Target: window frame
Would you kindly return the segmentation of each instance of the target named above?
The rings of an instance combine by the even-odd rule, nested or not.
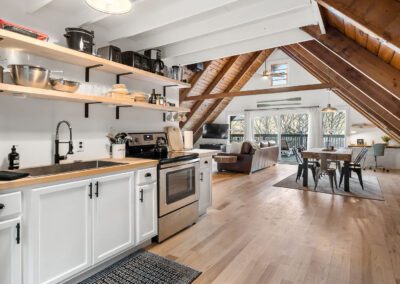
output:
[[[284,84],[274,85],[273,82],[274,82],[273,79],[274,76],[272,75],[270,77],[270,86],[273,87],[278,87],[285,86],[289,85],[289,63],[285,61],[281,62],[279,62],[271,63],[269,67],[270,71],[271,74],[272,74],[273,70],[273,66],[280,65],[286,65],[286,83]]]

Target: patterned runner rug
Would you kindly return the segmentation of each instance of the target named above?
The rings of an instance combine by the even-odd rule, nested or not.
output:
[[[182,284],[191,283],[202,273],[191,268],[146,251],[141,250],[124,258],[116,263],[79,283],[82,284],[117,284],[148,283],[171,284]]]

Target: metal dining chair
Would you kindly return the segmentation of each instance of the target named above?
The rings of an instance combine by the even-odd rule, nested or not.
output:
[[[298,153],[302,151],[302,149],[301,148],[297,149],[293,148],[292,150],[293,154],[295,157],[298,164],[297,176],[296,177],[296,182],[301,178],[303,171],[303,160],[300,154]],[[315,161],[308,161],[308,170],[309,168],[312,172],[312,175],[315,183],[315,175],[317,164],[317,162]]]
[[[329,178],[330,188],[331,186],[332,193],[334,193],[334,188],[333,184],[335,184],[336,189],[338,188],[337,185],[337,179],[336,175],[337,165],[336,160],[335,162],[326,160],[328,159],[326,154],[320,154],[320,162],[319,164],[320,166],[316,168],[315,183],[314,191],[316,191],[320,177],[321,177],[326,174]]]
[[[349,168],[350,172],[354,172],[357,174],[359,181],[360,184],[363,190],[364,190],[363,182],[362,177],[362,164],[365,160],[368,149],[369,148],[365,147],[361,149],[361,150],[354,160],[354,161],[349,164]],[[340,176],[339,187],[340,187],[343,180],[344,174],[343,169],[341,169],[340,172]]]

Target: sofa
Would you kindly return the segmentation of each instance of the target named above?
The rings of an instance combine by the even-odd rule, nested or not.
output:
[[[245,173],[250,174],[254,172],[271,166],[276,164],[278,160],[279,152],[279,146],[273,145],[268,142],[262,142],[259,144],[254,142],[248,141],[244,141],[241,145],[239,150],[234,150],[232,145],[230,153],[220,153],[216,156],[236,156],[237,161],[233,163],[218,163],[218,171],[228,171]],[[234,146],[237,149],[237,145]]]

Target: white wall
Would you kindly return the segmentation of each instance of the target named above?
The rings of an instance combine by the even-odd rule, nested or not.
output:
[[[301,97],[301,106],[317,106],[324,107],[328,102],[328,97],[332,105],[338,108],[347,110],[348,116],[348,125],[360,123],[370,123],[369,121],[332,92],[325,90],[315,90],[311,91],[306,91],[286,93],[235,97],[224,111],[216,118],[215,123],[228,123],[228,115],[243,114],[245,109],[257,109],[257,101],[264,100],[270,100],[297,97]],[[269,69],[271,64],[282,63],[288,63],[288,86],[311,84],[316,84],[320,82],[280,50],[276,50],[267,60],[267,68]],[[381,142],[381,136],[385,134],[379,128],[364,128],[364,129],[349,127],[347,133],[348,143],[355,144],[357,139],[363,138],[366,144],[372,144],[372,142]],[[270,82],[262,79],[261,75],[264,69],[264,64],[246,85],[242,90],[248,90],[270,88]],[[387,149],[387,154],[385,158],[385,162],[389,168],[400,168],[400,149]],[[201,140],[197,143],[204,143],[204,140]],[[390,144],[396,144],[393,140]],[[328,95],[330,92],[330,98]]]
[[[177,123],[163,123],[163,112],[133,108],[120,108],[120,120],[115,120],[115,107],[103,105],[90,105],[89,118],[84,118],[84,104],[14,97],[0,95],[0,169],[6,169],[8,165],[7,156],[13,144],[18,145],[17,150],[21,156],[21,167],[26,167],[42,165],[47,165],[53,163],[54,137],[57,123],[61,120],[67,120],[71,123],[73,131],[74,149],[75,155],[69,156],[69,160],[84,160],[108,157],[109,143],[106,135],[112,127],[117,131],[133,132],[150,131],[162,131],[166,125],[177,125]],[[8,64],[21,63],[43,66],[52,70],[63,70],[65,79],[74,80],[84,82],[84,68],[45,59],[10,50],[0,49],[0,60],[6,58],[6,62],[0,62],[4,66]],[[82,85],[80,91],[95,93],[109,90],[115,82],[115,75],[96,71],[92,69],[90,76],[91,83]],[[139,81],[122,78],[120,83],[125,83],[130,90],[138,90],[150,92],[153,87],[159,92],[163,91],[160,86],[155,86]],[[167,99],[178,103],[178,90],[170,88],[167,92]],[[63,126],[60,136],[61,140],[68,139],[68,130]],[[84,141],[84,152],[77,153],[78,141]],[[61,154],[66,150],[62,147]]]

